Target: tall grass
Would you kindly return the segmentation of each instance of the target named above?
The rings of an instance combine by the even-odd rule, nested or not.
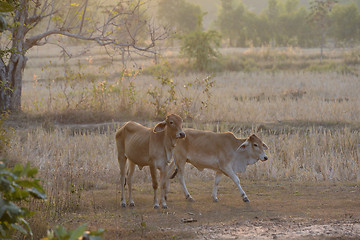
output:
[[[41,212],[41,216],[37,214],[32,222],[37,236],[44,236],[48,227],[47,222],[60,222],[70,213],[80,214],[85,209],[93,209],[96,214],[96,199],[88,199],[96,191],[110,188],[119,190],[119,167],[117,163],[114,136],[117,125],[113,125],[105,130],[96,130],[80,133],[69,128],[55,128],[51,130],[41,127],[26,130],[22,129],[15,130],[8,152],[9,159],[17,159],[22,162],[30,162],[32,166],[38,167],[40,176],[44,181],[44,188],[48,197],[46,202],[29,202],[29,209]],[[253,165],[249,166],[245,173],[240,174],[240,179],[257,180],[262,180],[302,182],[340,182],[345,181],[360,182],[360,136],[359,131],[345,127],[331,128],[323,128],[309,127],[291,131],[282,130],[278,131],[269,130],[265,131],[259,128],[250,129],[240,125],[215,124],[211,123],[199,125],[199,123],[188,122],[184,125],[191,125],[200,129],[228,131],[232,130],[240,137],[245,137],[254,131],[269,147],[267,153],[270,159],[265,162],[260,161]],[[185,177],[190,180],[214,181],[214,172],[207,169],[200,171],[188,164],[186,168]],[[151,182],[149,168],[144,168],[141,172],[137,167],[133,178],[135,184]],[[116,206],[120,206],[120,200],[118,195],[110,197]],[[153,126],[154,122],[145,124]]]
[[[229,72],[217,74],[213,77],[214,85],[204,92],[204,84],[205,74],[193,74],[176,76],[172,78],[175,86],[174,94],[178,101],[169,103],[166,107],[167,111],[178,112],[184,117],[205,121],[254,122],[272,122],[290,120],[339,122],[359,122],[360,110],[360,96],[357,91],[360,87],[360,83],[357,76],[334,73],[284,72],[270,74],[266,73],[252,73]],[[83,122],[121,120],[137,116],[143,119],[156,118],[156,108],[153,104],[154,98],[148,94],[151,89],[163,89],[165,100],[169,95],[167,86],[162,86],[157,80],[150,76],[137,75],[133,75],[125,77],[119,76],[114,80],[86,82],[75,79],[70,83],[62,81],[51,82],[51,86],[45,85],[25,84],[23,91],[23,100],[22,104],[24,112],[31,114],[41,114],[45,116],[55,116],[56,120],[60,121],[64,118],[74,116],[70,122]],[[74,84],[65,90],[66,84]],[[202,85],[195,85],[196,81],[202,82]],[[206,107],[202,103],[206,102]]]
[[[360,111],[358,90],[360,85],[356,68],[359,64],[359,50],[327,50],[325,56],[326,63],[318,64],[318,51],[293,48],[275,49],[268,47],[261,48],[237,49],[223,49],[225,65],[228,60],[235,65],[234,71],[226,71],[224,67],[212,77],[215,83],[204,95],[204,85],[193,83],[200,82],[209,75],[205,73],[183,72],[174,73],[173,66],[184,61],[178,58],[176,50],[164,52],[164,60],[168,61],[167,70],[174,86],[176,101],[172,101],[165,106],[159,106],[169,111],[177,112],[188,118],[204,121],[268,122],[289,120],[347,122],[359,122]],[[151,119],[155,118],[159,108],[154,102],[154,96],[148,93],[164,93],[159,102],[165,102],[169,95],[169,89],[149,73],[164,71],[164,65],[156,65],[150,69],[146,67],[152,64],[152,60],[137,58],[141,62],[128,70],[123,70],[119,61],[120,57],[106,58],[105,52],[98,48],[91,49],[88,54],[76,59],[64,59],[56,57],[60,53],[51,48],[39,48],[29,52],[30,60],[24,73],[22,105],[24,113],[51,117],[58,121],[83,122],[122,120],[130,118]],[[293,63],[307,65],[303,70],[285,67],[286,71],[279,71],[271,67],[269,71],[256,67],[260,65],[277,65]],[[242,64],[251,70],[237,68]],[[74,47],[73,51],[80,51]]]
[[[11,143],[11,156],[25,162],[30,161],[32,165],[38,167],[42,176],[48,183],[48,191],[50,196],[60,189],[70,193],[97,188],[105,188],[110,184],[118,183],[119,170],[116,155],[114,136],[116,125],[104,131],[96,131],[86,134],[77,134],[70,129],[56,129],[49,131],[41,127],[26,131],[22,130],[16,130]],[[311,127],[291,132],[284,131],[278,132],[255,130],[240,130],[236,132],[239,137],[244,137],[255,131],[269,147],[269,153],[270,160],[249,167],[244,176],[251,179],[296,180],[324,180],[341,181],[345,180],[356,181],[360,180],[360,166],[359,162],[360,140],[359,130],[345,128],[329,128],[327,129]],[[149,174],[136,170],[135,182],[149,181]],[[190,170],[188,177],[196,176],[207,177],[196,170]],[[210,124],[202,128],[212,130],[216,125]],[[230,130],[228,126],[222,126],[221,131]]]

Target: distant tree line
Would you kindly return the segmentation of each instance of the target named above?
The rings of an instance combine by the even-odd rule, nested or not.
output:
[[[351,46],[359,42],[360,38],[360,15],[358,7],[355,3],[340,4],[335,0],[311,0],[309,8],[299,5],[299,0],[269,0],[266,9],[258,14],[251,11],[239,0],[221,0],[218,16],[213,25],[213,27],[221,33],[223,45],[233,47],[248,47],[253,46],[257,47],[266,45],[275,46],[322,47],[326,42],[334,44],[336,46]],[[178,34],[184,34],[196,30],[197,26],[196,19],[203,14],[200,7],[185,0],[160,0],[158,15],[161,16],[160,20],[171,25]]]

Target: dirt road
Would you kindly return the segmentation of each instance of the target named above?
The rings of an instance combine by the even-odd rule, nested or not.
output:
[[[112,184],[101,190],[88,190],[83,193],[79,207],[74,213],[62,216],[64,225],[87,221],[92,229],[101,228],[107,229],[105,239],[360,239],[360,183],[307,183],[279,182],[260,182],[243,180],[242,184],[250,199],[250,203],[242,202],[241,197],[233,183],[224,178],[219,189],[219,202],[213,203],[211,197],[211,189],[213,181],[188,180],[188,187],[196,202],[186,201],[177,182],[172,182],[171,191],[168,197],[168,209],[156,210],[152,208],[152,188],[150,183],[135,185],[134,198],[136,206],[132,208],[121,208],[119,188]]]

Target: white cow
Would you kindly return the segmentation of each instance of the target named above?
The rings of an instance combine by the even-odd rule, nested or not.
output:
[[[240,185],[240,181],[236,174],[238,172],[245,172],[247,165],[255,164],[259,159],[265,162],[268,158],[264,151],[268,149],[265,143],[254,134],[246,139],[242,139],[235,137],[233,133],[217,133],[206,131],[201,131],[193,129],[185,129],[186,139],[179,141],[174,151],[175,164],[177,168],[171,178],[173,178],[178,173],[181,186],[186,197],[190,201],[194,201],[187,189],[185,184],[184,175],[184,171],[186,162],[190,163],[198,169],[202,170],[206,168],[214,170],[216,173],[215,183],[212,193],[213,201],[218,202],[217,193],[218,185],[222,175],[223,174],[231,178],[238,188],[239,189],[244,202],[250,202],[246,194]]]

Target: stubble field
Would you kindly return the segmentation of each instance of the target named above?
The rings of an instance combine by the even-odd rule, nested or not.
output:
[[[30,162],[39,169],[48,198],[45,202],[30,202],[29,207],[38,212],[31,221],[36,238],[46,235],[46,230],[57,224],[72,226],[88,222],[91,229],[106,228],[105,239],[237,239],[335,239],[357,239],[360,235],[360,134],[360,82],[357,75],[332,72],[320,73],[299,71],[261,72],[222,72],[208,78],[208,74],[200,73],[182,74],[170,77],[172,81],[163,86],[154,76],[135,71],[122,74],[119,62],[100,64],[102,55],[87,56],[74,63],[63,65],[55,52],[46,57],[44,52],[32,52],[26,69],[22,103],[24,112],[16,117],[11,116],[7,123],[13,130],[8,157],[21,162]],[[167,210],[153,210],[152,205],[152,190],[149,171],[136,169],[134,197],[136,208],[120,208],[119,175],[114,138],[115,131],[125,121],[136,120],[148,126],[154,126],[157,120],[162,118],[160,111],[179,113],[185,120],[184,126],[215,131],[231,131],[240,138],[255,132],[269,147],[268,153],[270,160],[248,167],[246,173],[239,175],[243,187],[251,201],[248,205],[243,202],[233,183],[224,177],[220,185],[218,203],[212,203],[211,196],[214,173],[206,170],[200,172],[187,165],[186,181],[190,192],[196,201],[192,203],[187,202],[176,179],[171,185]],[[165,101],[172,97],[171,86],[176,91],[176,101]],[[180,220],[193,218],[196,222],[184,223]],[[157,92],[156,98],[150,92]]]

